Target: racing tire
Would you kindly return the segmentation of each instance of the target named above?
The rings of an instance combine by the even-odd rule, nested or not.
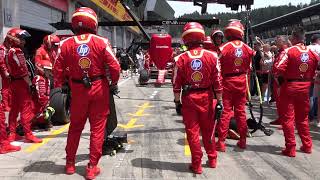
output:
[[[52,117],[51,120],[52,124],[57,125],[62,125],[66,124],[70,122],[70,117],[69,110],[70,106],[69,105],[70,99],[68,94],[63,94],[61,90],[61,88],[54,88],[56,89],[52,89],[50,95],[50,102],[49,106],[53,108],[54,108],[55,112]]]
[[[146,85],[149,80],[149,74],[148,70],[143,69],[143,70],[140,71],[139,79],[138,80],[140,85]]]

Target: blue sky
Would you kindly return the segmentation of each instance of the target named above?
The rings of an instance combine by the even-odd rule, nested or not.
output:
[[[195,11],[201,12],[201,8],[197,6],[193,6],[192,2],[188,3],[184,2],[173,2],[169,0],[168,1],[168,2],[175,11],[175,17],[177,17],[186,13],[191,13]],[[289,4],[290,2],[294,5],[296,5],[300,3],[310,3],[310,0],[255,0],[253,8],[258,8],[265,7],[270,6],[268,5],[275,6]],[[208,7],[207,11],[211,13],[222,12],[231,12],[230,8],[226,8],[225,5],[213,4],[209,4]]]

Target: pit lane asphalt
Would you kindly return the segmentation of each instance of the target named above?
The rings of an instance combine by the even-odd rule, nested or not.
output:
[[[271,126],[275,131],[274,135],[267,137],[261,132],[254,133],[254,138],[248,139],[247,150],[241,151],[235,146],[236,141],[227,139],[227,152],[218,154],[218,166],[215,170],[206,167],[206,156],[204,152],[203,161],[204,171],[202,175],[196,175],[188,171],[188,166],[190,162],[190,155],[184,150],[189,148],[185,143],[185,137],[184,128],[181,117],[175,114],[171,85],[165,85],[160,88],[156,88],[151,84],[141,87],[137,85],[137,77],[133,78],[120,82],[120,99],[115,97],[118,119],[119,123],[126,125],[127,129],[118,127],[116,131],[128,133],[129,144],[125,144],[125,149],[114,156],[102,156],[100,163],[102,172],[96,179],[202,179],[245,180],[270,179],[274,180],[291,179],[315,180],[320,179],[320,129],[312,126],[311,131],[314,143],[313,154],[309,155],[297,151],[297,158],[290,158],[280,155],[281,148],[284,144],[283,131]],[[26,151],[33,144],[22,144],[23,151],[8,154],[0,155],[0,179],[5,180],[9,179],[38,180],[46,179],[51,180],[57,179],[61,180],[68,179],[84,179],[85,167],[88,162],[89,142],[90,131],[88,123],[82,135],[77,155],[76,171],[75,175],[65,175],[64,170],[67,130],[61,132],[47,142],[31,152]],[[264,121],[268,122],[276,118],[274,106],[265,106]],[[51,132],[36,132],[37,136],[44,138],[49,136]],[[53,128],[57,131],[64,126]],[[299,138],[297,147],[301,144]]]

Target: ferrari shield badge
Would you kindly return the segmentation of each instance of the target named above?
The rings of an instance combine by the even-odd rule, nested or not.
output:
[[[85,57],[81,58],[79,61],[79,65],[81,68],[82,69],[89,69],[91,64],[91,60],[89,58]]]

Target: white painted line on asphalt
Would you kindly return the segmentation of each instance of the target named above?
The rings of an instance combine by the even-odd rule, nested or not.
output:
[[[121,82],[118,83],[118,86],[120,86],[132,78],[130,77],[126,79],[121,81]]]

